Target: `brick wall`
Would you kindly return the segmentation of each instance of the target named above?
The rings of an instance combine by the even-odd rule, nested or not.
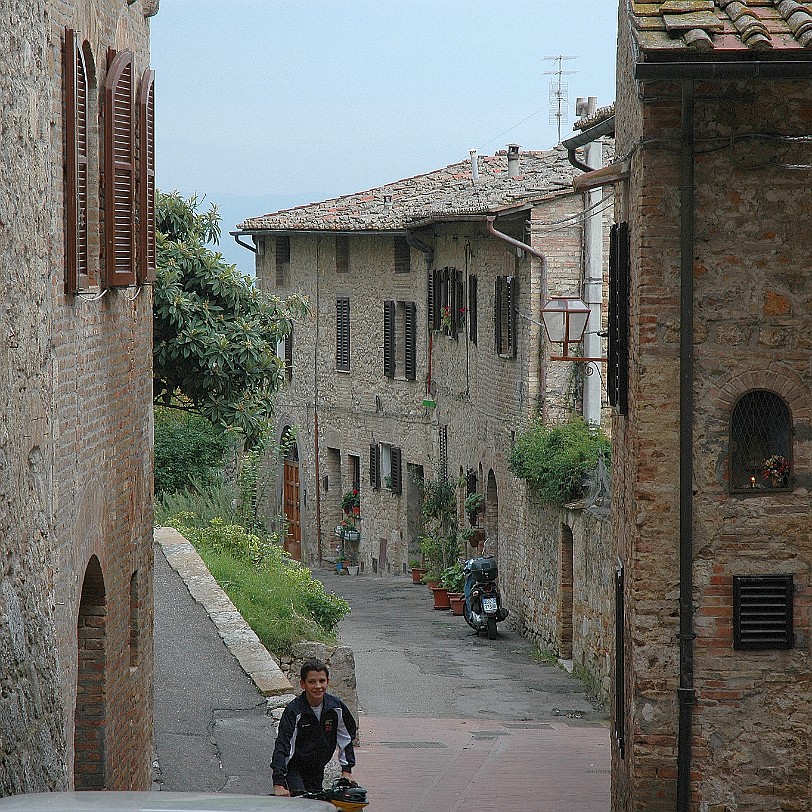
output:
[[[697,84],[694,381],[694,596],[696,637],[693,794],[701,810],[809,808],[809,682],[812,675],[808,631],[812,529],[810,506],[812,423],[810,419],[810,234],[799,225],[810,208],[807,175],[778,165],[808,161],[803,148],[758,134],[807,135],[811,106],[802,82]],[[641,134],[659,140],[635,151],[627,201],[632,247],[632,318],[629,417],[615,424],[613,533],[626,566],[626,757],[614,752],[613,809],[673,809],[676,771],[679,505],[678,501],[679,293],[679,168],[680,86],[663,84],[644,87],[645,103],[639,102],[622,34],[618,103],[618,153],[631,149]],[[740,397],[755,388],[776,391],[788,404],[793,425],[794,484],[789,492],[732,493],[729,486],[731,410]],[[794,574],[795,645],[791,650],[746,651],[733,649],[732,575]]]
[[[0,344],[6,376],[0,390],[7,405],[0,449],[0,542],[3,552],[0,646],[6,700],[0,706],[0,738],[4,745],[0,768],[0,794],[70,787],[74,776],[91,769],[92,753],[102,756],[96,780],[108,788],[148,788],[151,780],[152,685],[151,512],[151,293],[115,289],[95,300],[64,295],[62,37],[66,25],[81,32],[92,44],[100,82],[103,78],[107,46],[134,51],[138,76],[148,64],[148,15],[157,5],[106,0],[82,3],[10,0],[0,13],[0,23],[16,46],[5,51],[8,64],[2,74],[7,149],[3,150],[3,185],[0,197],[4,294],[0,294],[4,339]],[[97,601],[82,602],[82,589],[94,582]],[[91,561],[98,561],[98,578],[84,578]],[[99,242],[91,229],[91,249],[97,265]],[[100,661],[106,660],[102,682],[94,682]],[[131,601],[131,581],[138,584],[138,600]],[[105,713],[99,719],[97,699],[103,699]],[[102,594],[105,614],[95,613]],[[84,735],[94,725],[100,735]],[[79,732],[74,748],[74,722]]]

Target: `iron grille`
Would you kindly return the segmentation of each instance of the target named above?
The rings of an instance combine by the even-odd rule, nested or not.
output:
[[[732,413],[731,426],[730,482],[732,491],[744,491],[785,490],[791,487],[791,419],[788,406],[780,396],[768,390],[756,390],[747,393],[739,399]]]
[[[733,576],[734,596],[733,616],[734,634],[734,649],[791,649],[794,643],[793,624],[793,575]]]

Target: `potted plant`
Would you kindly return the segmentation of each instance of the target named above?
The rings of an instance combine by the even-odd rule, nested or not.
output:
[[[341,506],[345,514],[356,516],[360,516],[360,495],[358,489],[354,489],[345,493],[342,498]]]
[[[472,527],[477,527],[479,524],[479,518],[484,509],[485,501],[485,495],[475,492],[468,495],[465,500],[464,510],[467,514]]]
[[[339,526],[340,530],[340,534],[344,540],[356,542],[360,540],[360,531],[357,526],[355,517],[351,515],[346,515]]]
[[[335,560],[335,566],[336,574],[342,574],[346,561],[347,560],[343,553],[339,553]]]
[[[771,488],[783,488],[787,486],[787,481],[790,467],[788,461],[783,455],[775,454],[766,459],[762,464],[761,473]]]
[[[360,567],[358,560],[358,554],[357,550],[354,546],[350,551],[345,565],[348,575],[359,575]]]
[[[416,559],[414,559],[409,562],[409,566],[411,570],[414,584],[419,584],[426,571],[421,562]]]

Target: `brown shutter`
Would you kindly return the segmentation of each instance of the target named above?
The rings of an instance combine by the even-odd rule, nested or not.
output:
[[[147,69],[143,75],[139,91],[139,180],[139,209],[140,213],[138,279],[139,284],[154,283],[156,278],[155,205],[155,132],[154,71]]]
[[[106,286],[111,287],[135,284],[135,256],[134,199],[135,189],[134,152],[133,67],[133,53],[126,51],[118,54],[111,49],[108,54],[108,69],[105,85],[105,124],[104,131],[105,173],[104,186],[105,250]]]
[[[336,369],[343,371],[350,371],[350,307],[349,298],[343,297],[336,300]]]
[[[380,455],[379,446],[376,444],[370,444],[369,468],[370,480],[370,485],[376,489],[380,487]]]
[[[65,206],[66,213],[65,256],[65,289],[67,293],[74,293],[89,286],[88,252],[88,117],[89,85],[86,65],[79,35],[73,29],[66,29],[64,54],[65,102]]]
[[[416,380],[416,304],[413,302],[406,302],[404,316],[404,373],[407,380]]]
[[[512,357],[516,357],[518,332],[519,284],[518,277],[514,276],[507,279],[508,289],[509,321],[509,332],[508,336],[509,344],[508,352]]]
[[[428,272],[427,320],[429,329],[433,331],[439,331],[441,326],[441,314],[442,272],[436,268]]]
[[[396,447],[390,448],[391,458],[391,469],[390,476],[392,492],[398,494],[402,493],[402,453],[400,448]]]
[[[469,275],[468,280],[468,314],[467,312],[469,331],[469,338],[473,345],[477,343],[477,275]]]
[[[607,386],[609,403],[622,415],[628,414],[628,358],[629,282],[630,265],[629,260],[629,232],[627,223],[619,223],[612,226],[610,234],[608,326],[609,338],[608,343]]]
[[[391,378],[395,378],[395,359],[396,355],[395,350],[395,302],[391,300],[384,301],[383,350],[384,376]]]
[[[287,379],[292,380],[293,344],[293,327],[291,326],[290,330],[284,339],[285,366]]]
[[[502,285],[504,277],[497,276],[495,282],[494,305],[494,346],[497,354],[502,354]]]
[[[453,268],[449,270],[449,292],[450,296],[449,309],[450,321],[451,325],[450,330],[451,335],[456,338],[458,334],[459,320],[459,311],[462,305],[460,294],[461,286],[459,283],[459,274],[458,270]]]

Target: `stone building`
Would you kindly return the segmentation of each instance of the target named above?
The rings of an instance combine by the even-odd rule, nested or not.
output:
[[[592,633],[601,638],[600,667],[586,651],[585,660],[608,675],[608,627],[586,629],[592,622],[557,621],[561,601],[569,615],[597,599],[595,585],[578,577],[573,598],[573,572],[585,572],[583,549],[593,543],[606,555],[599,526],[575,522],[542,516],[524,484],[507,467],[513,441],[535,415],[553,421],[580,409],[582,364],[549,364],[540,313],[547,296],[581,290],[584,199],[571,188],[574,171],[563,149],[521,152],[513,145],[493,156],[481,156],[368,191],[247,220],[235,236],[253,238],[258,283],[270,293],[306,293],[313,309],[310,321],[295,325],[292,340],[279,350],[288,357],[289,383],[279,397],[278,438],[295,437],[278,472],[277,498],[289,521],[288,550],[310,563],[336,555],[335,527],[342,518],[342,495],[355,488],[360,492],[360,562],[367,573],[403,574],[419,556],[420,478],[434,479],[443,474],[458,485],[460,517],[467,492],[484,494],[487,552],[498,555],[502,590],[519,627],[544,646],[572,656],[571,650]],[[611,578],[605,604],[611,605]],[[570,560],[561,564],[562,549]]]
[[[150,785],[152,717],[151,294],[144,286],[154,272],[153,190],[153,85],[148,56],[149,19],[157,10],[157,0],[5,0],[0,11],[0,28],[4,35],[2,86],[4,145],[0,155],[0,237],[3,289],[0,294],[3,418],[0,439],[0,794],[71,788],[147,789]]]
[[[618,226],[612,284],[618,413],[613,426],[613,535],[616,540],[618,613],[613,759],[613,810],[807,810],[811,808],[812,662],[810,655],[812,432],[812,236],[804,221],[810,210],[812,91],[812,6],[792,0],[689,2],[620,3],[616,147],[619,160],[610,171],[580,177],[579,186],[615,181]]]

